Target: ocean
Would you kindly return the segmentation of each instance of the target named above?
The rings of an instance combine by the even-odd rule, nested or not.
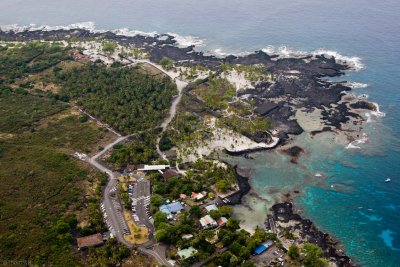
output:
[[[300,194],[294,201],[303,214],[315,222],[318,227],[334,235],[342,242],[347,253],[364,266],[400,266],[400,87],[400,2],[393,0],[341,0],[335,1],[299,0],[286,1],[278,0],[250,0],[246,1],[230,0],[205,0],[201,1],[183,0],[144,1],[112,0],[1,0],[0,5],[0,24],[39,25],[65,25],[81,22],[92,21],[97,29],[120,29],[179,34],[181,43],[195,43],[202,50],[220,54],[235,53],[265,49],[287,55],[301,51],[311,52],[320,49],[345,56],[359,66],[361,70],[348,73],[339,79],[362,83],[369,86],[353,90],[357,94],[368,94],[370,100],[378,103],[385,116],[372,116],[363,128],[364,137],[348,149],[348,141],[326,133],[311,138],[307,133],[295,138],[294,142],[306,150],[297,164],[291,164],[286,156],[277,151],[258,152],[253,155],[254,160],[234,159],[241,166],[251,168],[254,192],[245,199],[245,205],[236,208],[237,215],[248,228],[262,224],[268,207],[284,193],[299,190]],[[388,177],[392,178],[390,183],[383,182]]]

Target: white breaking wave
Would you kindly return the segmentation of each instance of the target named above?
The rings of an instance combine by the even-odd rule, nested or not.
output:
[[[221,58],[226,57],[231,55],[239,57],[241,56],[245,56],[251,54],[251,52],[244,51],[242,52],[232,52],[225,50],[221,48],[217,48],[212,51],[208,51],[208,52],[204,54],[208,55],[212,55],[216,57]]]
[[[117,35],[131,37],[139,35],[144,36],[155,37],[158,35],[157,32],[146,32],[135,30],[131,30],[127,28],[123,28],[119,29],[112,30],[110,31],[114,33]],[[102,31],[104,31],[103,29]]]
[[[329,50],[319,49],[311,53],[315,56],[318,55],[323,55],[327,56],[334,57],[336,61],[340,63],[344,63],[350,66],[355,70],[358,71],[364,69],[364,66],[361,61],[361,58],[354,56],[355,57],[350,57],[342,55],[335,51]]]
[[[357,98],[361,100],[368,99],[369,97],[369,95],[367,94],[361,94],[363,95],[358,95]]]
[[[17,33],[27,31],[36,31],[40,30],[43,31],[64,30],[83,29],[88,30],[92,32],[99,33],[109,31],[117,35],[131,37],[139,35],[144,36],[154,37],[158,37],[163,38],[163,35],[159,35],[156,31],[151,32],[147,32],[125,28],[109,30],[101,29],[96,29],[94,22],[89,21],[85,22],[76,23],[64,26],[55,26],[30,24],[31,25],[21,26],[17,24],[0,25],[0,30],[7,32],[13,31]],[[197,47],[204,46],[204,40],[198,37],[192,36],[185,36],[174,33],[168,33],[166,34],[171,35],[176,42],[176,45],[180,47],[197,46]]]
[[[361,147],[357,145],[361,144],[365,144],[369,139],[368,140],[368,135],[365,133],[363,133],[361,138],[354,141],[350,143],[346,146],[346,149],[361,149]]]
[[[385,113],[380,111],[380,107],[379,104],[378,104],[374,102],[372,102],[373,106],[374,104],[376,108],[376,111],[372,111],[371,114],[377,117],[385,117],[386,115]]]
[[[274,46],[268,46],[260,50],[270,55],[274,54],[282,58],[294,57],[297,58],[312,55],[310,56],[324,55],[328,57],[334,57],[337,62],[345,64],[356,70],[360,70],[364,68],[364,66],[361,61],[361,58],[357,57],[350,57],[342,55],[336,51],[321,49],[316,50],[312,52],[307,52],[299,50],[295,50],[291,49],[286,46],[280,46],[276,50]],[[39,30],[46,31],[59,30],[84,29],[93,32],[106,32],[108,30],[96,29],[94,22],[89,21],[85,22],[76,23],[65,26],[54,26],[44,25],[38,26],[34,24],[31,24],[27,26],[21,26],[17,24],[0,25],[0,29],[7,32],[10,31],[18,32]],[[205,46],[205,40],[195,36],[185,36],[174,33],[166,33],[172,36],[175,41],[177,46],[182,47],[194,46],[198,47]],[[131,30],[127,28],[122,28],[120,29],[109,30],[110,31],[118,35],[125,36],[134,36],[138,35],[165,38],[161,35],[156,32],[146,32],[135,30]],[[210,53],[218,57],[224,57],[229,55],[244,56],[252,53],[250,52],[246,52],[232,53],[219,48]],[[360,83],[352,83],[353,88],[364,88],[368,85]]]
[[[186,47],[193,46],[200,47],[205,45],[204,42],[205,40],[198,37],[192,36],[184,36],[174,33],[172,33],[168,32],[167,34],[172,36],[175,38],[173,38],[180,47]]]
[[[387,116],[385,115],[387,114],[381,111],[380,112],[380,107],[377,103],[373,102],[370,102],[376,107],[376,111],[374,111],[366,112],[365,115],[367,118],[367,122],[374,122],[374,118],[379,118]]]
[[[309,55],[311,54],[304,51],[290,49],[286,46],[281,46],[276,49],[274,46],[270,45],[260,50],[270,55],[277,55],[282,58],[297,57],[303,57]]]
[[[353,89],[360,89],[368,87],[368,84],[364,83],[354,82],[348,82],[347,86],[348,86]]]
[[[21,26],[17,24],[0,25],[0,29],[3,31],[7,32],[12,31],[17,32],[32,31],[36,31],[40,30],[43,31],[64,30],[79,29],[83,29],[93,31],[95,31],[95,26],[94,22],[88,21],[90,22],[84,22],[76,23],[65,26],[57,26],[41,25],[39,26],[35,24],[31,24],[26,26]]]
[[[282,58],[288,58],[290,57],[299,58],[311,55],[311,56],[315,57],[320,55],[324,55],[324,56],[329,58],[334,57],[337,62],[345,64],[349,66],[354,70],[358,71],[364,69],[364,66],[361,61],[361,58],[357,57],[351,57],[342,55],[335,51],[322,49],[318,49],[314,51],[310,52],[303,51],[299,50],[295,50],[291,49],[286,46],[281,46],[276,49],[275,47],[270,45],[260,50],[270,55],[274,54]],[[362,86],[360,88],[365,88],[366,86],[365,84],[355,83],[355,86]]]

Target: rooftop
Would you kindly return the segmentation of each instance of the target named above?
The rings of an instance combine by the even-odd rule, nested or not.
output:
[[[201,225],[204,227],[210,227],[217,226],[217,222],[209,215],[205,215],[207,216],[202,217],[200,220]]]
[[[180,202],[172,202],[172,203],[164,205],[161,205],[159,209],[160,209],[160,211],[167,214],[176,213],[184,209],[184,208]]]
[[[206,195],[206,193],[202,193],[204,192],[200,193],[192,192],[191,197],[192,198],[198,200],[199,200],[205,197]]]
[[[139,171],[151,171],[162,170],[169,169],[170,167],[170,165],[144,165],[143,168],[138,168]]]
[[[266,251],[270,246],[274,243],[270,240],[268,240],[263,243],[257,246],[254,250],[254,254],[259,255]]]
[[[212,210],[218,210],[217,206],[214,204],[212,204],[205,207],[205,209],[209,212]]]
[[[181,258],[183,259],[188,258],[192,256],[197,253],[197,250],[192,247],[188,247],[190,248],[183,249],[177,252],[177,253],[180,257]]]

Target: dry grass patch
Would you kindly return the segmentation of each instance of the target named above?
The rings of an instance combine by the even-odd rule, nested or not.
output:
[[[153,76],[157,76],[164,77],[167,75],[161,71],[157,68],[150,64],[146,63],[143,63],[139,65],[139,69],[144,72],[144,73],[149,74]]]
[[[131,232],[131,234],[129,235],[124,236],[124,239],[129,242],[133,244],[142,244],[148,241],[148,229],[145,227],[140,227],[135,224],[131,217],[131,216],[130,212],[126,211],[124,211],[124,217],[128,225]]]

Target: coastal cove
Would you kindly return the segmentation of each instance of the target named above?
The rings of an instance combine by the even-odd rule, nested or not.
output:
[[[375,109],[359,111],[364,121],[356,128],[343,129],[348,135],[321,129],[320,114],[301,112],[282,117],[282,121],[296,117],[304,132],[300,133],[294,125],[286,135],[281,135],[279,145],[274,149],[255,151],[235,156],[221,154],[219,158],[245,170],[250,191],[242,198],[242,204],[235,206],[235,217],[239,219],[243,227],[250,230],[263,225],[274,204],[290,200],[294,205],[295,212],[312,221],[318,229],[328,233],[340,241],[346,254],[361,266],[396,266],[400,260],[400,175],[400,98],[399,83],[400,40],[396,33],[400,26],[397,16],[400,11],[400,6],[396,1],[366,3],[362,1],[331,3],[324,6],[316,1],[311,1],[307,4],[297,1],[290,5],[273,1],[268,4],[256,0],[238,4],[235,10],[225,1],[218,3],[206,2],[198,13],[187,3],[176,1],[169,7],[141,1],[139,7],[123,1],[119,5],[89,2],[72,6],[78,7],[94,5],[99,14],[88,14],[81,10],[74,12],[66,1],[62,1],[66,9],[60,14],[50,7],[55,4],[42,0],[32,9],[32,2],[19,9],[10,7],[11,0],[0,4],[1,12],[0,24],[13,24],[25,25],[36,23],[23,29],[50,30],[55,26],[91,20],[89,24],[75,24],[99,32],[120,28],[111,32],[136,38],[137,43],[154,36],[156,30],[160,35],[168,31],[170,36],[158,41],[170,44],[175,41],[180,50],[161,50],[151,59],[158,62],[166,52],[179,57],[187,52],[184,47],[195,45],[195,51],[202,51],[207,58],[206,65],[211,66],[230,54],[245,56],[252,60],[263,59],[263,55],[251,58],[249,51],[257,50],[286,59],[327,54],[351,65],[351,69],[335,69],[345,73],[339,77],[324,77],[327,83],[348,81],[339,85],[350,86],[353,99],[377,102]],[[287,151],[296,146],[302,149],[295,157]],[[113,18],[99,16],[108,8]],[[124,8],[132,11],[129,15],[118,16]],[[181,59],[204,59],[193,52],[190,57]],[[183,12],[187,12],[191,19],[179,16]],[[305,11],[298,15],[296,10],[303,6]],[[348,117],[348,113],[339,114],[341,118]],[[153,33],[137,32],[133,30],[148,31]],[[170,12],[167,17],[162,8]],[[285,20],[286,14],[294,14]],[[36,25],[52,25],[47,28]],[[390,177],[391,183],[383,182]],[[7,28],[19,29],[16,25]],[[142,33],[143,39],[136,37]],[[66,26],[55,28],[62,30]],[[325,26],[316,27],[318,23]]]

